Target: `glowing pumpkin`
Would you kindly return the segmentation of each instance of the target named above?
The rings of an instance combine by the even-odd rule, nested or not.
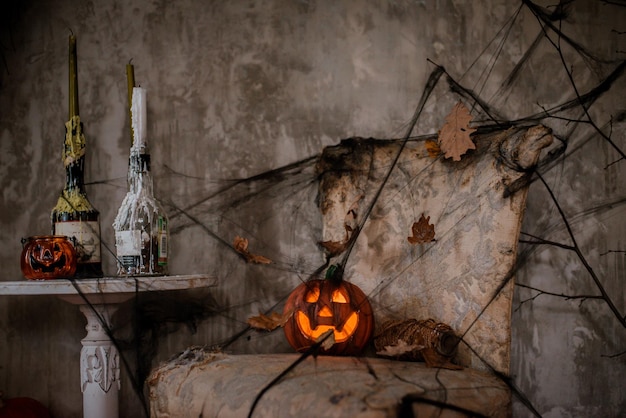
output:
[[[298,351],[304,351],[312,345],[324,334],[329,330],[333,330],[335,344],[327,350],[322,349],[322,354],[351,355],[358,354],[367,344],[371,338],[374,325],[372,309],[367,297],[359,287],[342,279],[337,277],[335,266],[331,266],[325,280],[319,279],[313,279],[299,285],[290,295],[285,304],[284,313],[292,312],[290,319],[285,323],[284,330],[286,338],[292,347]]]
[[[54,279],[74,276],[77,265],[77,257],[75,249],[71,242],[66,236],[54,235],[48,236],[35,236],[22,240],[23,246],[21,257],[21,270],[26,279],[33,280],[43,280]]]

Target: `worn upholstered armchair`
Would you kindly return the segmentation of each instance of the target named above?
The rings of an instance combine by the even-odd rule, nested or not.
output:
[[[369,192],[386,183],[359,235],[345,268],[345,278],[360,287],[369,296],[378,326],[389,320],[432,319],[449,325],[462,339],[453,360],[462,371],[428,367],[424,363],[392,360],[371,355],[367,357],[342,357],[324,356],[306,359],[262,395],[254,406],[254,417],[321,416],[360,417],[428,416],[429,412],[444,411],[443,416],[484,416],[505,417],[511,415],[511,394],[505,382],[499,377],[509,373],[511,303],[518,238],[526,200],[528,174],[537,161],[541,150],[551,144],[552,138],[546,127],[536,126],[473,136],[477,147],[458,161],[444,158],[427,146],[427,140],[409,141],[404,147],[400,142],[353,138],[325,149],[319,161],[320,179],[320,206],[325,241],[340,241],[346,238],[347,213],[351,213],[357,223],[376,196]],[[259,392],[298,358],[298,354],[231,355],[198,349],[189,350],[154,370],[149,382],[152,417],[247,417]],[[434,240],[417,244],[408,243],[412,225],[423,215],[434,228]]]

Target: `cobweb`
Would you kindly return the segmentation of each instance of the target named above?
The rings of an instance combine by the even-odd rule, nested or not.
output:
[[[478,134],[542,123],[551,128],[557,141],[541,160],[525,185],[532,186],[530,202],[521,238],[518,266],[527,268],[546,245],[567,252],[564,263],[576,262],[592,284],[589,291],[564,294],[535,287],[519,281],[516,310],[540,297],[558,297],[583,302],[596,298],[607,305],[612,313],[607,325],[621,335],[626,327],[625,309],[603,285],[605,277],[593,270],[588,260],[592,249],[578,245],[580,220],[587,216],[623,207],[626,196],[622,193],[607,193],[604,199],[576,214],[563,208],[573,199],[556,191],[572,174],[565,163],[566,159],[585,159],[584,148],[591,146],[603,148],[608,163],[597,166],[597,170],[606,172],[624,166],[624,121],[626,110],[623,99],[625,60],[604,58],[624,55],[625,28],[606,28],[606,37],[617,51],[600,50],[600,45],[585,36],[576,7],[577,2],[563,0],[556,5],[544,8],[525,0],[463,74],[453,75],[437,63],[429,61],[431,75],[416,103],[413,118],[381,140],[408,141],[435,134],[443,122],[440,116],[460,100],[470,108]],[[182,326],[196,335],[189,342],[237,353],[291,352],[281,332],[258,332],[247,326],[246,319],[261,312],[280,311],[289,293],[300,283],[323,273],[328,263],[320,244],[322,225],[317,200],[319,171],[315,167],[320,154],[246,178],[214,180],[190,177],[165,166],[157,167],[158,181],[168,183],[171,192],[163,202],[169,215],[174,249],[178,240],[199,240],[221,284],[209,292],[155,298],[142,294],[122,308],[134,322],[110,330],[147,416],[143,384],[168,334],[179,333]],[[519,33],[522,17],[537,21],[535,41],[514,60],[501,60],[511,37]],[[232,246],[236,235],[248,239],[251,251],[273,260],[267,265],[248,263]],[[540,416],[531,399],[519,390],[515,378],[500,375],[530,414]],[[618,0],[600,2],[606,13],[621,12],[626,4]],[[608,248],[604,256],[623,257],[624,248]],[[609,355],[618,358],[624,355],[624,346]],[[188,259],[184,262],[206,263],[190,255]],[[368,195],[376,197],[380,190],[368,190]],[[404,403],[425,401],[408,397]],[[584,201],[586,196],[579,196],[574,202]],[[316,355],[313,349],[302,356]]]

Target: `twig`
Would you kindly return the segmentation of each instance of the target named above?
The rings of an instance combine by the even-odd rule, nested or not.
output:
[[[322,338],[310,347],[295,361],[288,367],[284,370],[270,382],[258,393],[253,402],[251,406],[250,410],[248,414],[248,418],[251,418],[256,407],[261,398],[270,388],[276,384],[303,361],[307,358],[312,355],[316,355],[318,351],[324,342],[334,333],[328,331],[327,335]]]
[[[342,269],[344,269],[350,256],[352,250],[360,233],[368,219],[379,198],[399,160],[401,155],[404,150],[414,128],[425,106],[427,101],[438,82],[442,74],[446,74],[445,69],[441,66],[437,65],[431,73],[427,82],[426,87],[415,110],[408,128],[399,148],[386,174],[376,192],[373,198],[351,240],[341,262],[339,264]]]
[[[536,172],[538,177],[544,185],[549,194],[561,217],[568,233],[573,244],[573,250],[578,257],[596,285],[602,296],[602,297],[623,327],[626,328],[626,319],[619,311],[606,291],[604,287],[596,274],[585,258],[577,243],[569,222],[553,192],[539,171]]]
[[[411,393],[403,396],[400,402],[398,416],[402,417],[413,418],[418,416],[414,414],[413,403],[430,405],[436,407],[441,415],[445,417],[445,411],[451,411],[451,415],[457,415],[478,418],[486,418],[486,415],[458,406],[441,401],[430,399],[420,394]]]
[[[607,5],[610,5],[622,7],[626,7],[626,3],[621,2],[617,1],[606,0],[602,0],[602,4],[603,3]]]
[[[626,254],[626,250],[609,250],[607,251],[598,255],[603,256],[610,254],[611,253],[621,253]]]
[[[557,293],[543,290],[530,286],[519,283],[515,283],[516,286],[532,290],[538,292],[537,294],[526,299],[520,301],[519,306],[515,310],[516,312],[520,309],[523,304],[534,300],[538,297],[542,295],[547,295],[551,296],[560,297],[566,300],[572,300],[581,299],[581,303],[588,299],[595,299],[604,300],[603,296],[599,295],[569,295],[561,293]]]
[[[526,235],[534,239],[532,240],[528,240],[520,239],[519,242],[528,244],[537,245],[550,245],[569,250],[575,250],[575,247],[572,246],[541,238],[525,232],[520,232],[521,235]]]
[[[497,370],[485,359],[468,343],[461,339],[461,340],[465,345],[490,371],[493,374],[508,386],[511,391],[524,406],[537,418],[541,418],[541,415],[534,406],[528,397],[524,394],[521,391],[517,386],[511,377]]]
[[[590,121],[586,120],[569,118],[558,116],[556,116],[550,113],[549,112],[545,107],[539,103],[536,103],[537,106],[541,108],[546,118],[550,118],[552,119],[564,121],[569,123],[573,123],[590,124]]]
[[[626,354],[626,350],[615,354],[609,355],[601,355],[601,357],[610,358],[614,358],[619,357]]]
[[[573,78],[572,71],[569,69],[564,57],[560,43],[562,39],[566,40],[568,43],[576,48],[577,45],[572,43],[571,39],[565,36],[560,29],[555,27],[553,23],[548,21],[535,4],[529,0],[523,0],[537,19],[545,24],[541,26],[546,38],[554,47],[558,54],[571,85],[575,93],[576,97],[588,120],[593,128],[604,140],[608,142],[621,157],[622,159],[626,159],[626,155],[609,136],[606,135],[595,123],[589,113],[588,108],[582,98],[578,90],[578,88]],[[556,44],[549,36],[546,30],[546,26],[553,30],[557,34],[558,40]],[[626,66],[626,61],[623,61],[616,67],[623,71]]]

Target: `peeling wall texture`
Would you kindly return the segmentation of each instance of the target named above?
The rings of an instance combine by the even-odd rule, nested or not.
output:
[[[281,308],[288,293],[324,263],[322,218],[319,209],[316,159],[324,148],[351,137],[395,139],[405,136],[424,91],[430,92],[410,136],[437,134],[453,105],[461,99],[470,109],[477,127],[542,123],[553,130],[555,141],[540,163],[541,179],[534,175],[528,192],[513,296],[510,375],[515,386],[539,415],[546,417],[618,416],[626,410],[626,322],[626,258],[625,117],[626,6],[622,2],[575,0],[558,7],[554,1],[356,0],[275,0],[265,1],[28,0],[0,5],[0,214],[2,281],[20,280],[21,238],[50,233],[50,213],[65,182],[61,154],[68,109],[67,45],[70,30],[77,36],[80,113],[87,139],[86,176],[89,198],[101,214],[104,274],[115,273],[113,219],[127,189],[126,178],[130,142],[125,65],[132,60],[137,84],[147,89],[148,136],[157,197],[163,202],[171,220],[171,274],[208,273],[219,278],[218,288],[141,299],[145,367],[156,365],[192,345],[225,345],[230,353],[291,352],[282,332],[262,333],[245,330],[247,317]],[[85,334],[85,320],[77,308],[53,297],[0,296],[0,388],[8,397],[31,396],[49,406],[55,417],[82,417],[79,368],[80,340]],[[133,389],[134,361],[132,319],[138,312],[131,303],[121,306],[114,318],[115,335],[125,342],[132,370],[123,370],[120,403],[125,416],[143,416],[141,398]],[[250,239],[250,250],[272,259],[271,266],[247,264],[230,248],[236,234]],[[527,406],[516,400],[514,416],[534,416]],[[427,82],[438,65],[446,69],[434,85]],[[611,304],[600,298],[599,282]]]

